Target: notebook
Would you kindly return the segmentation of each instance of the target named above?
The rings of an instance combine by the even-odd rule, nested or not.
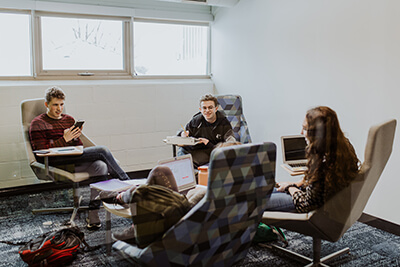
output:
[[[307,170],[306,164],[307,162],[305,151],[307,145],[305,137],[302,135],[292,135],[288,136],[282,136],[281,139],[282,146],[283,162],[284,167],[288,168],[291,172],[303,172]]]
[[[175,178],[178,187],[178,191],[181,192],[186,191],[195,187],[196,185],[196,180],[194,172],[193,163],[191,153],[186,155],[180,156],[158,161],[158,164],[168,166],[171,170]]]
[[[171,136],[167,136],[167,138],[163,140],[166,144],[179,145],[195,145],[201,142],[200,141],[198,138],[190,137]]]
[[[124,191],[132,187],[132,184],[125,181],[122,181],[118,179],[110,179],[108,180],[90,184],[90,187],[102,191]]]

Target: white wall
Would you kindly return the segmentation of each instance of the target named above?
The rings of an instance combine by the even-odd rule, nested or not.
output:
[[[255,142],[272,141],[280,145],[280,135],[299,133],[304,115],[308,108],[319,105],[328,105],[337,111],[343,129],[354,145],[360,159],[363,160],[364,147],[369,127],[373,124],[392,118],[398,118],[400,113],[400,77],[399,73],[400,63],[400,2],[393,0],[280,0],[241,0],[234,8],[219,8],[215,15],[215,21],[212,27],[212,70],[217,93],[237,93],[243,96],[244,112],[249,124],[250,132]],[[400,213],[396,212],[397,198],[400,182],[397,169],[400,158],[398,132],[396,137],[392,156],[365,210],[366,213],[400,224]],[[278,167],[277,180],[285,176],[284,171]],[[278,164],[281,164],[282,156],[279,149],[278,154]]]
[[[84,132],[99,145],[106,145],[120,162],[123,169],[128,172],[149,169],[155,166],[158,160],[172,156],[172,150],[171,146],[164,144],[162,140],[169,135],[175,135],[181,124],[185,125],[198,110],[198,101],[203,94],[213,93],[213,83],[209,80],[158,80],[154,81],[76,81],[18,82],[6,81],[0,82],[0,188],[17,186],[35,183],[39,183],[30,169],[28,163],[22,137],[20,113],[20,102],[25,99],[43,97],[46,88],[53,85],[60,85],[67,95],[66,104],[67,112],[77,119],[85,119]]]

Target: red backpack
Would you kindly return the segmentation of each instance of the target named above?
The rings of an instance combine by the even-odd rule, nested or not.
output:
[[[78,227],[74,227],[70,228],[66,228],[53,232],[46,233],[41,236],[30,241],[19,249],[19,254],[24,262],[25,262],[30,266],[61,266],[72,262],[81,248],[82,243],[89,247],[84,239],[84,233],[82,233]]]

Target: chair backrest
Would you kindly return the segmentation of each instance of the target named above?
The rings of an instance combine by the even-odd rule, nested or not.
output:
[[[316,211],[312,219],[324,235],[324,239],[333,242],[337,241],[347,230],[355,222],[359,219],[367,203],[369,198],[379,179],[391,154],[392,150],[397,120],[390,120],[370,128],[366,145],[364,161],[361,167],[358,175],[350,185],[341,191],[328,201],[321,208]]]
[[[276,146],[272,142],[262,144],[249,144],[220,148],[212,151],[209,169],[209,178],[207,192],[204,198],[195,206],[174,226],[166,232],[161,240],[153,243],[142,250],[119,241],[113,246],[121,250],[146,266],[230,266],[245,256],[250,245],[266,205],[266,195],[272,191],[275,181]]]
[[[44,104],[45,99],[43,98],[38,98],[36,99],[31,99],[25,100],[21,102],[21,111],[22,129],[25,145],[27,156],[30,164],[36,161],[35,157],[32,151],[32,147],[30,141],[29,134],[29,130],[31,123],[32,120],[37,116],[41,114],[46,112],[46,108]]]
[[[242,143],[251,143],[251,139],[248,127],[243,112],[242,104],[242,100],[241,96],[237,95],[219,95],[215,97],[218,99],[219,106],[219,110],[224,112],[228,120],[230,121],[236,140]]]

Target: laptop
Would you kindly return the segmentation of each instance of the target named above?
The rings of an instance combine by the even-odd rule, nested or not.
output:
[[[177,185],[179,193],[184,193],[191,189],[196,187],[196,179],[194,171],[192,157],[190,153],[186,155],[180,156],[158,161],[158,165],[163,165],[168,166],[171,170],[176,180]]]
[[[283,166],[293,172],[303,172],[307,170],[307,165],[306,167],[307,162],[305,150],[307,145],[306,138],[302,135],[291,135],[287,136],[282,136],[281,139],[282,146],[283,162]]]

